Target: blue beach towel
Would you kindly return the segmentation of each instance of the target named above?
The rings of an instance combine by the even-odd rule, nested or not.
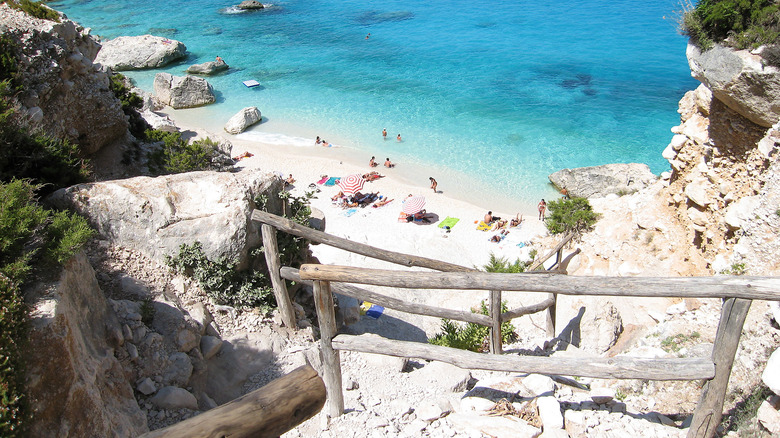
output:
[[[357,213],[358,209],[356,208],[351,208],[342,213],[343,216],[345,216],[349,217]]]
[[[326,186],[334,186],[336,183],[340,178],[341,177],[331,177],[323,184]]]

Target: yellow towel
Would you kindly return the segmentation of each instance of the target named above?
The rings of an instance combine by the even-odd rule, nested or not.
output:
[[[476,229],[482,231],[488,231],[490,230],[492,226],[488,224],[487,225],[484,221],[480,221]]]

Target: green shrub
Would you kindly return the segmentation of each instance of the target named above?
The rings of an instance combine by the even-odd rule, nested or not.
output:
[[[213,301],[218,304],[239,307],[255,307],[268,308],[276,306],[275,299],[267,279],[257,271],[248,271],[240,272],[235,269],[236,263],[225,259],[209,260],[203,251],[201,242],[196,242],[191,245],[182,244],[178,254],[174,257],[166,257],[167,264],[176,271],[194,278]]]
[[[735,262],[730,267],[719,272],[719,274],[726,275],[745,275],[747,271],[746,263],[742,262],[739,263]]]
[[[549,214],[546,221],[547,230],[552,234],[566,233],[573,232],[578,234],[590,230],[599,218],[599,214],[595,213],[586,198],[577,197],[573,197],[569,199],[563,198],[548,203],[547,207]]]
[[[463,323],[455,322],[445,318],[442,321],[441,330],[443,331],[427,341],[431,344],[467,350],[477,352],[485,352],[489,343],[488,337],[490,332],[488,327],[473,323]],[[506,344],[513,342],[517,339],[514,326],[508,321],[501,323],[502,342]],[[488,309],[484,301],[481,301],[479,310],[472,308],[472,313],[480,313],[484,315],[488,315]],[[501,308],[501,312],[507,311],[506,303],[502,301]]]
[[[740,49],[754,48],[764,44],[777,44],[780,37],[780,6],[774,0],[699,0],[695,8],[686,3],[679,25],[681,32],[689,36],[694,43],[706,50],[715,42],[722,43]]]
[[[303,238],[287,233],[277,233],[277,241],[280,263],[282,266],[299,267],[301,263],[303,251],[307,248],[308,242]],[[309,202],[314,193],[308,192],[301,197],[292,196],[289,191],[280,191],[277,196],[285,202],[285,211],[283,216],[300,225],[309,226],[309,219],[311,216],[311,210]],[[255,198],[255,203],[258,209],[267,211],[268,198],[264,195],[260,195]],[[263,252],[264,248],[260,247],[259,250],[254,252],[252,256],[258,256]]]
[[[519,258],[511,263],[503,257],[497,257],[491,251],[489,261],[483,268],[485,272],[510,273],[520,273],[524,272],[530,263],[526,262],[522,262]]]
[[[79,147],[65,140],[60,140],[41,133],[31,133],[20,118],[18,118],[8,98],[10,91],[10,81],[0,82],[0,182],[8,182],[15,178],[31,180],[40,185],[38,194],[45,195],[58,189],[86,181],[89,175],[89,162],[79,156]]]
[[[7,0],[6,3],[11,7],[18,10],[21,10],[30,15],[36,18],[59,22],[60,20],[58,13],[52,9],[44,5],[44,1],[18,0]]]
[[[148,129],[145,134],[148,140],[162,143],[160,147],[149,155],[149,168],[151,172],[158,175],[179,173],[202,170],[220,170],[221,166],[219,163],[223,160],[230,159],[218,149],[218,143],[208,138],[196,141],[191,143],[182,138],[180,133]]]
[[[52,262],[63,263],[79,250],[92,234],[83,218],[63,212],[53,213],[36,204],[36,190],[40,187],[24,180],[14,179],[8,183],[0,183],[0,436],[22,436],[27,416],[24,403],[23,386],[24,365],[20,352],[20,344],[25,338],[25,322],[27,318],[27,310],[23,303],[20,287],[31,274],[33,263],[41,248],[46,259]],[[35,262],[35,267],[46,268],[50,266]]]
[[[129,81],[122,74],[116,73],[110,77],[110,88],[121,103],[123,112],[129,117],[129,130],[132,135],[139,139],[145,139],[146,131],[151,128],[147,122],[142,118],[139,112],[143,104],[143,99],[136,94],[125,84]]]
[[[10,83],[15,81],[18,70],[17,55],[16,56],[17,47],[14,41],[7,34],[2,34],[0,37],[0,81]]]

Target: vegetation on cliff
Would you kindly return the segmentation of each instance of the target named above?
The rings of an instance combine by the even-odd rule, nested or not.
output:
[[[547,209],[549,213],[545,223],[548,230],[551,234],[568,233],[573,232],[578,234],[590,230],[598,219],[600,215],[593,211],[592,207],[586,198],[576,197],[553,200],[547,204]]]
[[[681,32],[690,37],[691,41],[703,49],[708,49],[716,42],[739,49],[755,48],[767,44],[777,44],[780,39],[780,4],[775,0],[699,0],[694,8],[690,3],[684,3],[681,18],[679,23]]]
[[[34,270],[41,272],[66,261],[82,247],[93,233],[83,218],[66,212],[54,212],[43,208],[37,201],[37,197],[63,187],[84,181],[88,174],[87,162],[78,156],[78,148],[69,142],[50,137],[33,127],[24,115],[18,113],[12,99],[13,95],[19,90],[15,46],[6,35],[0,38],[0,436],[8,437],[23,436],[28,416],[26,411],[23,384],[24,366],[20,343],[25,339],[25,325],[28,317],[21,293],[23,284],[31,278]]]
[[[29,15],[36,18],[60,22],[59,14],[52,9],[44,5],[44,1],[18,0],[7,0],[0,3],[5,3],[12,8],[23,11]]]

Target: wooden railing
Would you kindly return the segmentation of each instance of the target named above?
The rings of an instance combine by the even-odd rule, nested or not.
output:
[[[727,385],[745,318],[753,299],[780,300],[780,279],[773,277],[618,278],[602,277],[577,277],[564,275],[572,255],[562,258],[563,242],[545,258],[558,254],[553,271],[536,271],[520,274],[487,273],[439,261],[382,250],[326,234],[260,211],[254,211],[251,218],[263,223],[264,238],[275,238],[275,228],[314,241],[405,266],[420,266],[444,272],[398,271],[323,265],[304,265],[298,270],[286,267],[279,268],[279,278],[312,283],[319,323],[325,383],[327,394],[326,413],[334,418],[344,413],[339,350],[346,350],[443,361],[464,368],[602,378],[665,380],[706,380],[688,435],[692,437],[711,437],[720,423]],[[554,308],[557,294],[574,295],[639,297],[720,298],[724,300],[711,358],[663,359],[648,359],[625,357],[601,358],[575,358],[539,357],[475,353],[439,346],[374,337],[370,339],[338,334],[332,292],[370,301],[400,311],[477,323],[491,327],[491,353],[501,353],[500,323],[525,314]],[[489,316],[417,304],[382,295],[359,287],[354,284],[425,290],[428,295],[438,290],[490,290]],[[548,294],[539,304],[500,313],[501,292],[537,292]],[[266,257],[274,257],[267,250]],[[276,299],[290,299],[285,295]]]

